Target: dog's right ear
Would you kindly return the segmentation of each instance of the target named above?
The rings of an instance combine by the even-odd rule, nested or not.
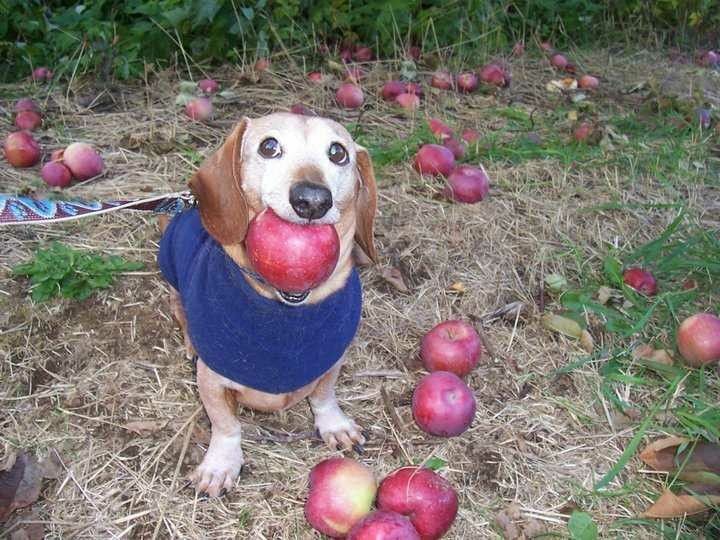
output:
[[[243,118],[218,150],[205,160],[189,181],[190,188],[197,199],[202,222],[206,230],[222,245],[238,244],[244,240],[248,226],[249,212],[248,205],[242,189],[241,167],[242,161],[242,141],[250,119]]]

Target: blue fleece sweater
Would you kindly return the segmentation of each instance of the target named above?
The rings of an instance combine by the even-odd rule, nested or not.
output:
[[[199,356],[214,371],[240,384],[262,391],[275,394],[290,392],[310,383],[331,368],[341,357],[353,338],[359,323],[361,308],[361,285],[357,272],[354,268],[344,287],[318,304],[293,306],[257,294],[247,282],[242,271],[203,227],[197,209],[191,209],[174,216],[160,242],[158,262],[164,277],[179,292],[185,311],[191,340]]]

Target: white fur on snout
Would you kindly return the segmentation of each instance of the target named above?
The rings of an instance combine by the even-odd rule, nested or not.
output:
[[[243,189],[251,191],[258,195],[263,205],[272,208],[282,219],[305,225],[309,220],[299,217],[289,202],[289,191],[294,182],[303,180],[295,176],[302,167],[311,167],[321,172],[324,184],[331,191],[333,204],[326,214],[311,223],[324,224],[336,224],[341,218],[340,208],[346,206],[354,195],[356,176],[356,163],[355,146],[350,135],[340,124],[328,119],[295,115],[287,113],[277,113],[262,118],[250,121],[243,139],[242,148],[242,167]],[[280,144],[283,153],[279,158],[266,159],[257,152],[261,142],[268,137],[274,137]],[[329,160],[328,151],[333,142],[343,145],[349,154],[350,160],[346,165],[337,165]]]

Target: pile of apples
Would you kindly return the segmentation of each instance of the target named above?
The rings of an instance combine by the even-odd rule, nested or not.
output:
[[[41,168],[40,175],[49,186],[56,187],[65,187],[71,184],[73,178],[79,181],[83,181],[98,175],[103,171],[103,160],[99,153],[89,144],[78,142],[69,145],[66,149],[56,150],[52,153],[49,161]],[[15,124],[21,130],[9,134],[4,141],[3,148],[6,160],[13,166],[19,168],[27,168],[35,165],[41,160],[41,149],[39,144],[30,132],[42,124],[42,118],[36,103],[32,99],[24,98],[17,101],[15,108],[16,113]]]
[[[447,480],[428,468],[413,466],[402,467],[390,473],[377,485],[373,471],[364,464],[349,458],[336,457],[325,460],[314,466],[309,475],[309,490],[304,509],[307,521],[315,529],[333,538],[346,538],[350,540],[375,540],[380,538],[399,540],[434,540],[442,537],[450,528],[456,516],[458,508],[457,493]],[[371,510],[374,501],[378,510]]]
[[[714,363],[720,362],[720,317],[710,313],[697,313],[685,319],[679,326],[676,336],[676,344],[679,352],[687,364],[693,367],[700,367]],[[658,290],[657,280],[650,271],[639,267],[629,267],[623,271],[623,282],[637,292],[647,296],[653,296],[657,294]],[[693,288],[692,282],[686,282],[685,287]]]
[[[478,167],[467,165],[456,165],[456,159],[463,159],[465,152],[465,144],[477,141],[479,136],[476,131],[470,129],[463,131],[461,142],[454,138],[452,130],[440,120],[431,118],[428,122],[430,129],[443,144],[437,144],[431,143],[422,145],[414,157],[413,166],[416,171],[425,176],[446,178],[447,183],[442,194],[449,199],[458,202],[472,204],[483,200],[488,194],[490,185],[488,176],[482,165]]]

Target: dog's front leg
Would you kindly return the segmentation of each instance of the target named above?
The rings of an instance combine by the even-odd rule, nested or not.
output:
[[[365,439],[358,425],[344,414],[338,405],[335,393],[335,385],[341,368],[342,360],[323,376],[309,397],[309,402],[315,418],[315,425],[322,439],[333,449],[339,449],[343,448],[347,450],[353,448],[357,451],[361,451]]]
[[[241,425],[236,416],[236,402],[233,392],[223,383],[223,379],[207,367],[203,360],[197,359],[197,378],[199,393],[205,409],[211,423],[211,441],[207,452],[202,462],[195,470],[191,476],[198,492],[204,492],[211,496],[219,496],[223,490],[231,490],[244,462],[241,446]]]

